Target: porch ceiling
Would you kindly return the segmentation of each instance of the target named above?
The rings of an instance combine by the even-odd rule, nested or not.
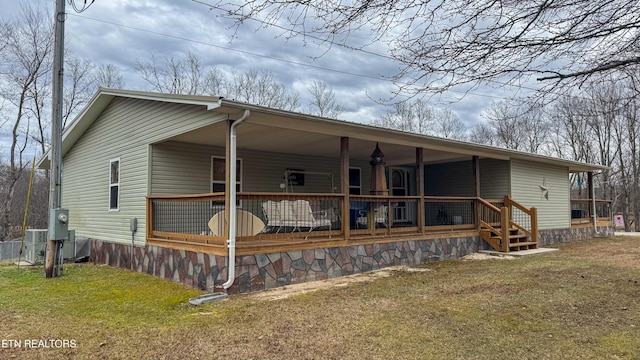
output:
[[[340,136],[256,123],[248,121],[237,127],[237,146],[241,149],[280,153],[292,153],[313,156],[340,158]],[[170,140],[204,145],[225,146],[226,123],[216,123],[175,137]],[[385,142],[384,137],[378,141],[384,154],[387,165],[414,164],[416,155],[415,147]],[[349,141],[350,159],[369,160],[377,141],[366,140],[350,137]],[[463,154],[425,149],[424,154],[424,162],[428,163],[461,160],[468,160],[470,156]]]

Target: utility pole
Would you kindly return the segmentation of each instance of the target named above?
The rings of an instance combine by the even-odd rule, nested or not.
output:
[[[64,60],[64,23],[66,19],[65,6],[65,0],[56,0],[54,36],[55,36],[53,69],[51,144],[49,211],[48,237],[45,264],[45,274],[46,278],[56,277],[60,275],[60,268],[62,253],[62,242],[67,235],[61,238],[62,233],[60,225],[66,226],[69,216],[59,212],[61,206],[62,154],[62,124]]]

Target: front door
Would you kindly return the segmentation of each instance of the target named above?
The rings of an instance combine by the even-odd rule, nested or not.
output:
[[[403,168],[396,168],[390,167],[390,196],[400,196],[404,197],[409,195],[409,173],[407,169]],[[392,208],[392,219],[394,223],[399,222],[408,222],[407,206],[407,202],[394,202]]]

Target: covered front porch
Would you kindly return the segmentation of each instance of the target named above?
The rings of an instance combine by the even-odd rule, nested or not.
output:
[[[287,153],[269,151],[268,132],[260,126],[265,135],[257,140],[251,137],[253,125],[249,123],[239,127],[237,138],[236,179],[231,179],[227,154],[231,154],[231,148],[199,143],[203,130],[152,146],[152,184],[154,194],[147,197],[147,244],[227,256],[229,233],[229,208],[236,210],[235,254],[239,256],[290,251],[458,237],[482,237],[496,249],[505,252],[537,247],[537,219],[534,212],[508,197],[508,161],[475,155],[391,143],[314,134],[281,129],[276,133],[291,132],[287,136],[297,140],[288,148],[275,140],[276,149]],[[376,175],[372,155],[378,147],[384,150],[382,176]],[[192,176],[189,183],[175,174],[199,173],[210,164],[210,178],[194,184],[195,179],[204,179],[203,175]],[[175,194],[176,183],[184,184],[181,188],[203,189],[209,186],[211,191],[198,194]],[[229,193],[236,189],[235,200],[231,200]],[[305,147],[297,141],[308,143]]]
[[[440,238],[480,237],[495,249],[505,252],[538,247],[538,216],[535,208],[524,206],[512,195],[516,190],[525,198],[531,199],[541,195],[538,189],[547,184],[565,192],[569,171],[585,171],[580,164],[540,157],[541,183],[520,186],[519,176],[530,176],[537,168],[527,169],[527,155],[462,142],[303,116],[260,108],[260,112],[248,116],[239,124],[233,120],[221,121],[150,145],[150,190],[146,205],[146,240],[150,245],[195,251],[225,256],[229,255],[230,209],[234,209],[236,226],[236,255],[262,254],[285,251],[326,248]],[[561,216],[570,228],[568,192],[566,199],[554,198],[546,206],[565,209]],[[376,173],[374,149],[382,149],[382,175]],[[243,112],[233,107],[227,110],[230,118],[244,118]]]

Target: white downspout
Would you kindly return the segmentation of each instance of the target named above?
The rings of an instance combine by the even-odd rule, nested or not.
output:
[[[228,159],[230,166],[230,179],[231,183],[229,187],[229,199],[231,209],[227,209],[229,212],[229,234],[227,244],[229,252],[228,257],[228,280],[223,285],[225,292],[234,283],[235,275],[235,256],[236,234],[236,228],[237,224],[235,204],[236,204],[236,176],[236,160],[237,156],[236,147],[236,127],[250,116],[250,111],[246,109],[242,117],[232,123],[230,130],[230,158]]]

